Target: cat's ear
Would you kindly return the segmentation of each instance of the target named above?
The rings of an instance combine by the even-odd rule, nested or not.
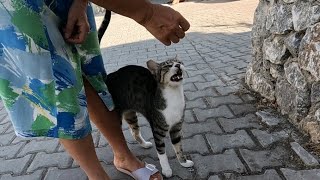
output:
[[[150,61],[147,61],[147,66],[149,70],[152,74],[156,74],[157,70],[158,70],[159,64],[156,62],[152,60],[148,60]]]

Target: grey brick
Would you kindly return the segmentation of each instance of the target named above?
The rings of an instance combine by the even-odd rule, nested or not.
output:
[[[243,173],[246,172],[244,165],[242,164],[240,160],[237,156],[234,150],[227,150],[222,154],[205,156],[197,155],[192,155],[192,159],[193,159],[197,168],[199,178],[206,178],[209,174],[210,173],[216,173],[226,171],[234,171],[239,173]]]
[[[208,62],[210,66],[211,67],[215,69],[218,68],[224,68],[228,66],[228,64],[222,62],[222,61],[215,59],[214,61],[210,61]]]
[[[187,83],[189,84],[185,84],[183,85],[184,91],[196,91],[197,89],[193,83]]]
[[[285,168],[282,168],[281,170],[285,177],[289,180],[315,180],[320,179],[320,169],[302,170],[293,170]]]
[[[257,114],[255,115],[257,115],[261,118],[262,122],[266,123],[269,126],[273,126],[277,125],[282,122],[284,121],[284,119],[273,113],[265,111],[259,111],[255,113]]]
[[[228,96],[212,97],[208,97],[206,98],[209,103],[211,107],[217,107],[221,105],[228,104],[239,104],[244,102],[237,96],[233,95],[228,95]]]
[[[49,139],[51,140],[39,141],[33,140],[26,144],[25,146],[18,155],[20,157],[25,155],[29,153],[31,153],[43,151],[48,153],[52,153],[55,152],[56,148],[57,148],[59,143],[58,139]]]
[[[236,51],[229,51],[231,52],[226,52],[226,54],[230,55],[232,57],[238,57],[243,55],[244,54]]]
[[[219,135],[207,134],[206,136],[213,151],[215,153],[221,152],[222,150],[227,149],[240,147],[251,148],[255,147],[255,145],[251,138],[250,137],[244,130],[239,130],[241,131],[238,131],[234,134],[223,135]]]
[[[216,175],[214,176],[210,176],[208,180],[220,180],[220,178]]]
[[[84,171],[80,168],[63,169],[53,168],[49,168],[47,173],[44,179],[47,180],[55,180],[59,179],[64,180],[87,180],[87,177]]]
[[[207,89],[193,92],[186,92],[184,93],[187,99],[189,100],[193,100],[200,97],[213,96],[217,96],[217,94],[212,90],[214,89],[209,88],[211,89]]]
[[[208,74],[212,73],[212,70],[209,68],[205,68],[207,69],[203,69],[194,71],[189,71],[187,72],[189,76],[189,77],[193,77],[199,75]]]
[[[251,171],[256,172],[261,172],[264,167],[274,167],[288,165],[290,162],[289,157],[290,159],[290,154],[287,150],[282,147],[279,147],[279,146],[274,149],[270,150],[258,151],[253,151],[245,149],[240,149],[240,152],[245,161],[248,165]]]
[[[208,68],[210,66],[206,63],[198,63],[200,64],[196,64],[197,69],[199,69],[199,70]]]
[[[191,123],[196,122],[194,117],[193,114],[192,110],[185,110],[184,113],[184,122],[187,123]]]
[[[212,81],[220,79],[219,78],[216,74],[210,73],[212,74],[204,74],[203,77],[208,81]]]
[[[240,176],[234,179],[239,180],[281,180],[280,176],[278,174],[275,170],[271,169],[270,170],[266,170],[264,174],[258,175],[241,176]]]
[[[234,113],[235,115],[246,114],[254,112],[256,112],[256,107],[254,105],[250,104],[241,104],[239,105],[229,105],[229,106]]]
[[[232,66],[226,66],[228,67],[219,68],[228,75],[233,75],[243,73],[243,71],[239,70],[239,69]]]
[[[10,174],[6,174],[1,177],[1,180],[38,180],[42,179],[43,174],[44,170],[38,170],[33,173],[25,175],[17,176],[13,176]]]
[[[232,132],[236,130],[236,129],[253,128],[259,128],[263,127],[261,126],[259,121],[256,116],[252,114],[249,114],[244,117],[237,118],[233,119],[229,119],[221,118],[218,120],[221,125],[226,132]]]
[[[173,172],[173,176],[178,176],[182,179],[194,179],[195,175],[195,171],[191,168],[185,168],[180,165],[179,161],[175,158],[176,159],[169,160],[169,163],[171,167]],[[159,168],[161,167],[159,166],[158,166]],[[171,178],[169,179],[171,180]]]
[[[140,130],[143,138],[148,141],[149,140],[153,138],[152,132],[150,127],[146,126],[142,126],[141,128],[140,126]],[[126,137],[126,141],[129,143],[137,143],[136,140],[134,140],[131,134],[131,130],[130,129],[126,129],[128,130],[123,131],[124,136]]]
[[[195,76],[189,77],[184,80],[184,82],[185,84],[197,82],[205,82],[206,80],[201,75],[197,75]]]
[[[316,159],[307,151],[296,142],[291,142],[290,144],[292,149],[293,149],[300,158],[304,163],[306,165],[310,166],[314,166],[319,165],[319,163],[317,159]]]
[[[246,68],[248,65],[248,63],[242,60],[238,60],[240,61],[228,62],[231,64],[237,67],[238,68]]]
[[[12,125],[10,122],[6,122],[8,123],[2,124],[0,126],[0,134],[2,134],[6,132]]]
[[[0,147],[2,144],[2,146],[10,144],[10,142],[12,142],[15,137],[16,137],[14,132],[10,132],[12,133],[5,134],[1,134],[0,137]]]
[[[103,147],[99,148],[101,147],[95,149],[99,160],[102,161],[107,164],[112,164],[113,162],[113,152],[111,147],[109,146],[105,146],[107,147]]]
[[[227,106],[223,105],[216,108],[208,109],[202,110],[204,109],[194,109],[194,111],[199,122],[200,121],[204,121],[209,118],[215,118],[219,117],[232,118],[234,117],[230,110],[229,110]]]
[[[276,132],[270,133],[269,133],[265,131],[255,129],[253,130],[252,131],[253,135],[255,135],[258,140],[263,147],[266,147],[274,143],[285,139],[289,137],[289,134],[287,132],[283,131]]]
[[[11,172],[15,174],[21,174],[24,169],[27,165],[27,162],[31,159],[31,155],[27,155],[27,156],[20,158],[10,159],[6,160],[2,158],[0,158],[0,174],[6,173],[10,173]]]
[[[208,120],[205,122],[198,123],[186,124],[188,123],[183,124],[183,135],[184,137],[188,137],[192,136],[196,134],[205,133],[209,133],[218,134],[222,133],[222,131],[218,125],[215,120]]]
[[[65,152],[61,152],[57,153],[47,154],[43,152],[39,152],[41,153],[37,153],[34,159],[30,165],[27,170],[27,172],[32,172],[38,169],[38,168],[51,167],[56,166],[60,168],[67,168],[71,166],[72,164],[72,160],[70,156]]]
[[[200,83],[202,82],[195,83],[195,86],[200,90],[201,90],[211,87],[222,86],[226,85],[219,79],[218,79],[214,81],[206,82]]]
[[[226,63],[226,62],[230,62],[238,60],[238,59],[235,58],[228,55],[224,55],[224,56],[218,58],[223,62]]]
[[[238,86],[227,86],[225,87],[216,87],[216,90],[222,95],[229,95],[227,94],[238,92],[239,88]]]
[[[201,98],[194,100],[190,100],[186,102],[186,108],[188,109],[193,108],[197,108],[195,107],[200,108],[205,108],[207,107],[203,99]]]
[[[17,153],[25,143],[18,143],[20,144],[16,144],[5,146],[0,146],[0,157],[4,157],[9,158],[9,159],[14,158]]]
[[[103,135],[101,135],[99,140],[98,147],[104,147],[108,145],[109,144],[106,139]]]
[[[203,135],[196,135],[190,139],[183,139],[182,142],[184,152],[189,153],[198,153],[202,154],[209,153],[208,147],[206,145],[205,139],[201,136]],[[199,148],[200,147],[202,148]]]
[[[245,102],[249,102],[256,101],[256,98],[253,96],[249,94],[242,94],[241,97]]]

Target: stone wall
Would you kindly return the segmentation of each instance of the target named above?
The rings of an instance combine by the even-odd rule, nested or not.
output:
[[[320,1],[312,0],[260,0],[259,4],[256,10],[252,32],[253,59],[248,67],[246,75],[246,83],[254,90],[270,101],[275,102],[278,106],[278,111],[285,115],[288,115],[292,123],[298,126],[310,135],[313,142],[320,143]]]

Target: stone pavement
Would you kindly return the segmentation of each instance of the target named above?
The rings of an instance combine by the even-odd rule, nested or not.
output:
[[[137,64],[144,65],[149,58],[161,61],[178,54],[179,58],[183,61],[188,69],[188,76],[185,80],[185,88],[186,104],[183,147],[195,163],[195,167],[188,169],[181,167],[174,156],[173,150],[168,143],[167,149],[174,175],[171,179],[197,179],[221,180],[225,179],[256,180],[276,180],[281,179],[296,180],[300,179],[313,180],[320,179],[320,167],[318,163],[318,158],[304,149],[307,138],[302,136],[284,117],[279,116],[259,100],[241,84],[247,67],[251,58],[250,39],[250,32],[254,10],[257,5],[258,0],[243,0],[239,1],[215,0],[216,1],[188,2],[179,4],[173,7],[178,10],[189,20],[192,26],[185,39],[178,44],[166,47],[155,40],[141,27],[131,20],[114,14],[110,26],[102,42],[103,53],[107,70],[111,72],[127,64]],[[64,150],[57,140],[44,138],[24,139],[15,136],[2,105],[1,104],[0,123],[0,180],[12,179],[17,180],[58,179],[79,180],[86,179],[85,174]],[[97,153],[100,160],[112,179],[131,179],[116,171],[112,164],[112,155],[110,147],[98,130],[94,127],[93,135]],[[154,163],[159,167],[155,149],[144,150],[134,142],[126,126],[124,126],[124,133],[131,149],[139,158],[150,163]],[[152,141],[152,136],[146,121],[141,120],[143,137]],[[101,17],[97,17],[97,22],[101,23]]]

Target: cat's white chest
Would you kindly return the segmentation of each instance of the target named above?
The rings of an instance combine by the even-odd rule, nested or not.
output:
[[[166,122],[169,126],[170,127],[175,124],[181,121],[182,116],[183,116],[185,104],[184,96],[182,87],[178,87],[180,88],[167,88],[162,91],[163,95],[164,99],[165,97],[167,107],[162,112],[165,118]]]

